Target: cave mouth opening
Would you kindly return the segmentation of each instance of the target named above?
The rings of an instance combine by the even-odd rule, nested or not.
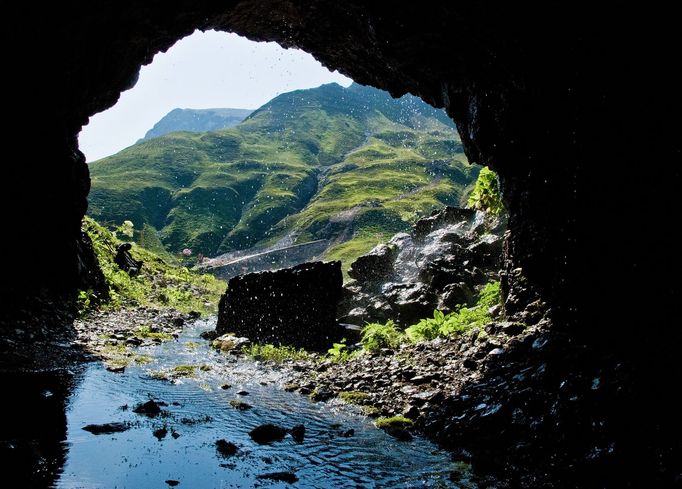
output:
[[[122,94],[116,105],[92,117],[79,134],[79,144],[88,162],[91,180],[88,215],[144,247],[188,265],[200,264],[225,279],[239,273],[295,265],[315,258],[340,259],[345,270],[355,258],[439,208],[462,205],[479,169],[468,163],[456,128],[449,116],[409,94],[397,100],[381,90],[358,85],[337,72],[331,72],[306,53],[217,31],[194,31],[142,68],[136,85]],[[121,225],[132,222],[131,230]]]
[[[15,120],[8,137],[20,148],[30,148],[33,164],[11,165],[10,182],[31,190],[18,195],[4,192],[5,208],[24,210],[8,214],[5,224],[16,239],[1,241],[2,256],[14,257],[18,245],[28,260],[7,260],[2,287],[12,307],[3,309],[12,331],[16,324],[12,315],[33,304],[36,291],[72,291],[91,280],[92,261],[79,231],[90,191],[86,165],[77,149],[76,134],[91,115],[110,106],[133,84],[140,66],[196,28],[235,31],[253,38],[305,48],[328,66],[342,69],[363,85],[374,85],[397,95],[411,92],[446,110],[458,122],[469,160],[491,165],[501,176],[510,214],[510,232],[506,252],[508,267],[526,274],[515,290],[522,293],[526,284],[538,289],[552,308],[567,339],[584,342],[631,365],[640,384],[620,383],[616,374],[612,392],[599,387],[591,394],[604,396],[591,405],[605,407],[604,419],[592,424],[592,407],[572,407],[553,430],[546,426],[527,445],[538,450],[515,457],[524,473],[554,474],[553,480],[574,480],[607,486],[633,485],[633,479],[607,484],[634,475],[617,467],[633,467],[638,485],[672,485],[679,474],[678,440],[662,443],[663,432],[674,438],[680,421],[667,394],[679,375],[676,349],[681,330],[670,320],[679,308],[680,287],[670,287],[660,275],[679,276],[676,242],[637,232],[617,241],[636,222],[648,223],[648,229],[666,229],[670,224],[662,209],[677,209],[680,183],[679,150],[670,108],[680,106],[672,62],[677,30],[659,9],[565,9],[559,12],[553,4],[538,5],[410,5],[396,9],[356,2],[319,2],[312,6],[283,2],[244,1],[228,5],[217,3],[131,6],[117,2],[103,2],[80,12],[81,5],[39,9],[29,4],[11,6],[5,31],[8,39],[22,39],[28,18],[34,26],[35,44],[7,43],[7,64],[16,68],[6,80],[17,95],[6,101]],[[504,470],[520,444],[501,439],[500,423],[488,423],[484,440],[476,430],[470,441],[472,451],[497,448],[486,460]],[[616,451],[597,442],[589,456],[573,446],[562,452],[572,457],[558,464],[554,456],[569,432],[581,441],[617,439]],[[633,131],[647,147],[647,159],[661,164],[661,172],[620,171],[624,168],[642,168],[641,152],[631,150]],[[553,367],[575,368],[583,364],[560,355],[567,349],[549,342]],[[50,128],[39,145],[27,127],[34,126],[36,113],[43,114],[42,124]],[[554,406],[542,404],[542,390],[536,391],[537,411],[554,420]],[[654,35],[632,36],[632,25],[655,27]],[[648,445],[639,443],[632,429],[652,432]],[[609,436],[587,432],[590,426],[611,426]],[[595,368],[608,364],[597,353],[588,359]],[[566,393],[558,392],[547,401],[565,405]],[[34,44],[42,45],[40,62],[35,62]],[[593,455],[609,457],[595,466]],[[533,433],[522,425],[516,433]],[[655,452],[664,447],[666,460]]]

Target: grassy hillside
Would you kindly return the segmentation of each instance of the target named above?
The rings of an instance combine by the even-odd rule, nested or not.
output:
[[[142,260],[143,264],[140,273],[132,277],[118,267],[114,261],[117,246],[122,243],[115,234],[105,228],[92,219],[86,217],[83,222],[83,229],[92,240],[94,249],[107,284],[109,300],[100,307],[117,309],[122,307],[145,306],[160,308],[170,308],[186,312],[195,311],[208,314],[216,312],[220,297],[227,285],[211,275],[197,274],[153,252],[136,245],[130,251],[135,260]],[[79,298],[83,312],[96,302],[91,292],[83,290]]]
[[[409,95],[395,101],[388,93],[354,84],[347,89],[335,84],[280,95],[257,110],[236,127],[209,133],[176,132],[136,144],[115,155],[90,164],[92,183],[89,214],[104,223],[132,220],[140,236],[158,248],[160,242],[173,254],[186,247],[210,256],[229,251],[270,244],[287,235],[298,243],[321,238],[334,240],[327,255],[346,260],[366,251],[388,235],[408,227],[417,217],[445,204],[459,204],[465,189],[476,179],[478,168],[466,163],[454,125],[444,113]]]

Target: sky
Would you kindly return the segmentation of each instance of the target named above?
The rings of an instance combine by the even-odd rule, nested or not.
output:
[[[330,72],[310,55],[300,50],[284,49],[275,43],[257,43],[233,34],[213,31],[197,32],[179,41],[165,53],[158,53],[151,64],[142,67],[137,85],[123,93],[115,106],[90,118],[89,124],[84,126],[79,136],[79,145],[88,162],[113,154],[135,143],[159,120],[174,108],[239,108],[256,109],[278,94],[298,89],[317,87],[321,84],[335,82],[347,87],[353,81],[337,72]]]

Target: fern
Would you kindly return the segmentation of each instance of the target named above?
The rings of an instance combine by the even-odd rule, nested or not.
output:
[[[393,321],[389,320],[386,324],[374,323],[366,324],[361,333],[361,342],[364,349],[371,352],[375,352],[385,348],[393,349],[398,347],[401,343],[403,338],[403,334],[397,330]]]

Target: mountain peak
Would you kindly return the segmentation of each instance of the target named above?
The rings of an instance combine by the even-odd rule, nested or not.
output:
[[[192,109],[184,108],[175,108],[167,114],[152,127],[145,135],[143,140],[151,139],[172,132],[182,131],[193,132],[202,132],[213,131],[235,126],[251,114],[253,110],[247,109],[225,108]]]

